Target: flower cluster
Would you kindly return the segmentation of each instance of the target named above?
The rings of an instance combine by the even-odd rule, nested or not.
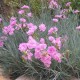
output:
[[[24,16],[24,17],[19,18],[19,21],[16,21],[18,20],[14,17],[11,17],[10,22],[10,24],[9,25],[4,27],[3,29],[3,33],[6,35],[13,35],[15,31],[16,29],[16,31],[21,30],[23,30],[27,36],[28,39],[27,42],[20,43],[19,46],[18,50],[22,53],[22,59],[27,60],[33,61],[32,60],[34,59],[32,58],[39,60],[43,63],[45,67],[49,68],[51,66],[52,60],[54,60],[58,62],[59,63],[63,62],[62,61],[62,57],[63,57],[60,51],[61,51],[62,46],[62,42],[61,39],[63,38],[57,35],[58,29],[56,25],[53,26],[48,29],[47,30],[48,26],[47,26],[42,22],[41,24],[37,25],[33,24],[32,22],[28,22],[26,18],[29,17],[27,18],[32,18],[32,13],[28,11],[30,11],[30,7],[26,5],[23,6],[22,6],[18,13],[20,15],[26,15],[27,17]],[[59,22],[60,19],[65,19],[66,17],[65,13],[68,12],[68,9],[62,9],[59,14],[56,14],[52,20],[54,24]],[[52,8],[58,8],[59,6],[57,0],[50,0],[50,2],[49,7]],[[65,4],[67,5],[65,6],[70,7],[71,3],[72,2],[69,2]],[[45,35],[43,39],[40,34],[43,33],[45,33],[46,31],[46,35]],[[0,46],[2,47],[4,43],[2,42],[4,41],[0,41]],[[74,12],[74,13],[78,13],[79,11],[77,10],[75,11]],[[76,29],[80,29],[80,27],[76,27]],[[25,32],[24,30],[25,28]],[[2,19],[1,20],[2,22]]]
[[[43,61],[43,63],[46,67],[50,67],[51,63],[52,58],[53,59],[60,63],[61,61],[61,55],[58,51],[54,46],[49,46],[45,43],[44,39],[43,39],[38,42],[31,36],[30,35],[27,43],[21,43],[19,46],[19,50],[23,53],[22,58],[24,55],[24,59],[28,60],[32,60],[32,56],[33,57],[36,59],[40,60],[42,63]],[[34,49],[34,52],[31,51]]]
[[[58,8],[59,5],[58,4],[57,0],[50,0],[49,3],[49,8],[54,9],[54,8]]]
[[[25,5],[20,8],[22,9],[18,11],[18,14],[23,15],[24,14],[28,17],[32,17],[32,13],[30,12],[28,12],[30,8],[29,6]]]
[[[52,60],[56,60],[57,62],[61,63],[62,59],[62,55],[61,54],[58,50],[62,49],[61,48],[61,37],[56,37],[55,39],[55,35],[53,38],[52,34],[53,36],[53,32],[54,34],[57,33],[58,29],[58,28],[54,26],[55,27],[51,27],[48,31],[47,37],[49,37],[48,40],[53,45],[48,45],[45,39],[46,38],[39,38],[39,36],[36,36],[40,39],[38,40],[37,41],[34,35],[33,37],[34,31],[36,34],[36,30],[40,32],[41,34],[41,32],[45,32],[47,27],[46,26],[46,25],[42,23],[43,24],[40,24],[37,28],[37,26],[31,23],[28,23],[27,26],[29,30],[26,32],[28,35],[28,41],[24,43],[20,43],[19,48],[17,49],[21,50],[19,51],[23,53],[22,57],[23,59],[32,61],[32,57],[33,58],[40,60],[45,66],[46,67],[50,67],[50,66],[52,62]]]
[[[9,25],[4,27],[3,29],[3,33],[7,35],[8,34],[9,35],[13,35],[15,30],[15,26],[17,21],[15,17],[11,17],[10,22],[10,24]]]
[[[58,29],[56,26],[50,27],[48,30],[47,27],[43,22],[41,24],[37,25],[34,24],[30,22],[28,22],[26,18],[23,18],[26,16],[19,18],[19,22],[16,18],[17,17],[11,17],[9,25],[4,27],[3,29],[3,33],[6,35],[13,35],[15,31],[24,30],[25,28],[25,34],[26,34],[28,39],[27,42],[20,43],[19,46],[18,50],[22,53],[22,59],[32,61],[33,59],[34,58],[41,61],[44,65],[45,67],[49,68],[51,66],[52,60],[54,60],[60,63],[61,63],[62,59],[62,54],[60,52],[61,46],[62,48],[61,37],[57,36],[59,37],[54,36],[57,35]],[[29,6],[25,5],[21,7],[21,11],[20,9],[18,13],[20,15],[26,14],[27,12],[27,16],[31,18],[32,16],[31,12],[29,12],[27,11],[31,8]],[[61,15],[55,15],[55,19],[54,17],[53,22],[57,23],[58,22],[58,18],[60,18],[63,16]],[[46,35],[45,36],[46,38],[43,38],[42,38],[40,34],[43,33],[45,33],[46,31]],[[3,46],[3,42],[0,42],[0,46]],[[46,39],[47,38],[48,43],[47,41],[46,43]],[[55,5],[56,7],[57,9],[57,5]],[[49,41],[50,44],[48,44]]]

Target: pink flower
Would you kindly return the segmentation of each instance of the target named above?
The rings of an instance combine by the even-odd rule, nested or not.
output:
[[[27,23],[27,27],[30,29],[26,32],[29,36],[32,35],[33,35],[37,28],[37,26],[31,23],[30,23],[28,25]]]
[[[77,26],[76,29],[79,30],[80,30],[80,26]]]
[[[10,19],[10,21],[15,21],[16,19],[16,17],[12,16]]]
[[[39,51],[44,50],[47,48],[47,44],[38,44],[35,48],[35,50]]]
[[[62,60],[61,59],[61,54],[60,53],[56,53],[54,56],[54,60],[58,61],[60,64]]]
[[[61,43],[61,37],[59,37],[55,39],[56,40],[51,42],[56,45],[58,48],[59,49],[60,49],[62,44]]]
[[[0,47],[3,47],[4,43],[3,41],[0,41]]]
[[[76,14],[80,12],[79,10],[74,10],[73,13]]]
[[[28,18],[29,17],[32,17],[32,13],[30,12],[31,13],[27,13]]]
[[[58,28],[57,27],[53,27],[53,29],[54,33],[58,31]]]
[[[58,19],[54,18],[52,21],[56,23],[58,22]]]
[[[0,24],[2,22],[2,18],[0,18]]]
[[[18,48],[21,52],[25,52],[27,49],[27,43],[20,43],[19,46],[19,48]]]
[[[52,58],[60,63],[61,61],[61,54],[57,52],[57,49],[53,46],[49,46],[47,51],[48,51],[49,54]]]
[[[25,5],[20,8],[24,9],[29,9],[30,7],[26,5]]]
[[[21,29],[22,28],[22,24],[17,24],[15,28],[17,30]]]
[[[24,10],[21,10],[17,13],[22,14],[24,13]]]
[[[3,33],[6,34],[13,35],[15,30],[11,25],[7,26],[3,28]]]
[[[28,54],[28,51],[26,55],[22,55],[22,58],[26,60],[30,60],[31,62],[33,54],[30,52]]]
[[[48,38],[51,42],[55,41],[55,38],[53,36],[49,36],[49,38]]]
[[[38,42],[38,44],[35,48],[35,53],[34,54],[35,58],[40,60],[44,65],[44,66],[48,68],[49,66],[50,68],[51,62],[51,57],[46,50],[47,46],[44,42],[44,39],[42,39],[42,43],[43,41],[42,45],[41,43],[39,44]]]
[[[54,30],[52,26],[48,31],[48,34],[52,34]]]
[[[21,22],[25,23],[26,21],[26,19],[24,18],[20,18],[20,22]]]
[[[63,14],[62,19],[66,19],[67,17],[67,16]]]
[[[71,2],[67,2],[66,5],[68,8],[71,4]]]
[[[37,26],[32,23],[28,23],[27,26],[29,29],[30,30],[34,30],[34,32],[37,28]]]
[[[46,68],[50,67],[51,63],[51,56],[46,52],[48,51],[36,50],[35,53],[35,58],[40,60],[45,66],[46,67],[48,67]]]
[[[55,15],[55,18],[62,18],[62,15]]]
[[[28,27],[27,26],[27,24],[25,23],[19,23],[21,24],[16,24],[16,25],[15,29],[18,30],[22,28]]]
[[[47,52],[48,50],[48,52],[50,55],[51,57],[54,53],[55,55],[55,52],[58,50],[53,46],[49,46]]]
[[[34,55],[36,59],[40,59],[41,57],[41,52],[36,50],[34,54]]]
[[[48,34],[50,34],[54,33],[58,31],[58,28],[56,27],[52,27],[48,30]]]
[[[9,25],[8,28],[8,33],[9,35],[13,35],[15,30],[12,25]]]
[[[41,38],[40,41],[41,44],[44,44],[45,43],[45,39],[43,38]]]
[[[58,8],[58,4],[55,0],[51,0],[49,4],[49,8],[53,9],[54,8]]]
[[[39,30],[43,32],[47,29],[46,28],[45,23],[44,25],[43,23],[39,25]]]
[[[34,31],[35,30],[30,29],[32,30],[28,30],[26,33],[30,36],[33,35]]]
[[[61,43],[61,37],[55,38],[51,36],[49,36],[49,40],[59,49],[60,49],[62,44]]]
[[[0,40],[3,41],[7,40],[7,37],[6,36],[2,36],[1,35]]]
[[[65,15],[63,14],[68,12],[68,9],[62,9],[60,12],[61,15]]]
[[[31,28],[35,25],[32,23],[28,23],[27,26],[29,28]]]
[[[35,48],[38,44],[38,42],[31,36],[30,35],[27,43],[28,48],[31,49]]]
[[[24,28],[28,25],[25,23],[23,23],[22,26]]]
[[[6,34],[8,34],[8,27],[6,25],[3,29],[3,33]]]
[[[45,67],[49,68],[51,64],[51,55],[50,57],[47,53],[43,53],[40,59],[42,61],[40,62],[44,62],[42,63],[46,66]]]
[[[35,57],[36,59],[40,59],[43,51],[47,48],[47,45],[43,43],[42,44],[40,43],[41,44],[37,43],[39,44],[35,47]]]
[[[32,26],[31,30],[32,28],[35,32],[37,30],[37,26],[35,24],[34,26]]]
[[[10,21],[10,25],[14,27],[15,26],[17,21],[15,19],[14,21]]]

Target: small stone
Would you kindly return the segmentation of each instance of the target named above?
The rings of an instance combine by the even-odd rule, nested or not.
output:
[[[19,77],[15,80],[34,80],[36,79],[29,77],[25,77],[27,76],[23,75]]]

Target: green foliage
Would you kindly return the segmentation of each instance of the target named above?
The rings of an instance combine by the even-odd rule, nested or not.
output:
[[[22,74],[22,70],[24,69],[24,64],[21,58],[20,57],[19,51],[18,50],[18,46],[20,42],[24,41],[24,36],[22,35],[18,35],[22,33],[19,33],[21,32],[17,33],[14,35],[10,37],[11,36],[7,36],[9,37],[7,41],[6,40],[4,48],[0,48],[0,56],[1,60],[0,58],[0,63],[6,74],[7,73],[9,75],[13,76],[13,74],[17,74],[13,77],[16,77],[21,74]],[[22,39],[19,38],[23,37],[22,38]],[[19,41],[19,39],[20,39],[20,40]]]
[[[16,32],[15,33],[13,36],[8,36],[8,40],[4,42],[6,43],[5,44],[4,48],[1,48],[0,51],[0,66],[1,64],[3,69],[4,68],[5,73],[6,73],[16,78],[17,77],[23,74],[25,74],[29,76],[32,76],[38,78],[38,80],[54,80],[52,79],[63,80],[65,77],[65,80],[69,80],[70,75],[71,76],[74,76],[79,77],[80,73],[80,48],[79,50],[80,46],[80,42],[79,44],[80,38],[80,34],[79,32],[75,30],[76,25],[77,27],[78,20],[76,15],[69,15],[69,18],[65,20],[60,20],[60,23],[57,25],[59,29],[59,35],[63,36],[67,35],[68,37],[68,39],[64,45],[64,49],[63,50],[66,57],[66,53],[65,49],[69,50],[69,54],[68,58],[63,59],[63,62],[60,64],[59,64],[54,61],[53,61],[51,66],[50,69],[46,70],[48,69],[44,68],[44,65],[40,65],[43,64],[37,60],[33,59],[33,61],[32,62],[26,61],[28,62],[23,61],[21,57],[21,53],[18,51],[18,47],[19,43],[24,42],[28,41],[27,40],[26,34],[21,30]],[[31,21],[30,19],[30,21],[37,25],[38,25],[43,22],[44,23],[46,24],[49,29],[52,26],[54,26],[53,22],[51,22],[51,15],[48,11],[47,13],[42,13],[40,18],[35,18]],[[42,34],[41,33],[41,38],[42,36],[44,37],[46,33]]]
[[[13,8],[14,7],[18,7],[19,5],[19,0],[4,0],[4,3]]]
[[[30,0],[29,2],[31,6],[32,11],[34,14],[39,16],[41,12],[41,0]]]
[[[76,15],[70,14],[68,17],[68,19],[62,20],[59,21],[61,22],[57,24],[57,25],[59,29],[59,35],[63,37],[64,36],[66,35],[68,38],[68,39],[64,45],[64,49],[63,50],[66,57],[67,57],[67,53],[68,54],[68,60],[67,58],[64,60],[63,61],[61,64],[57,64],[54,62],[53,61],[53,65],[52,68],[51,66],[52,70],[56,70],[59,71],[58,78],[57,80],[61,80],[59,79],[63,80],[65,75],[65,80],[70,80],[66,78],[70,78],[68,77],[73,76],[79,77],[80,75],[80,65],[79,67],[80,59],[80,41],[79,43],[80,39],[80,32],[76,30],[76,26],[78,26],[78,16]],[[39,20],[39,23],[43,22],[44,23],[48,26],[46,27],[50,27],[55,25],[51,22],[51,19],[50,14],[49,12],[42,14],[41,13],[41,17],[38,21],[37,19],[37,24]],[[65,51],[66,49],[70,51],[69,52]]]
[[[80,8],[80,0],[61,0],[60,3],[64,5],[65,8],[65,3],[69,2],[73,3],[71,5],[73,9],[77,9],[80,10],[79,6]]]
[[[26,0],[4,0],[4,3],[9,6],[13,8],[14,7],[15,8],[19,7],[24,4],[26,4],[30,1]]]

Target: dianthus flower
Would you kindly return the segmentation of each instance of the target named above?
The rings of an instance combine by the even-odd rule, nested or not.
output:
[[[20,42],[19,47],[18,49],[22,52],[26,52],[27,48],[27,43],[21,43]]]
[[[0,41],[0,47],[3,47],[4,43],[3,41]]]
[[[40,38],[40,43],[43,44],[45,43],[45,39],[44,38]]]
[[[26,33],[30,36],[31,35],[36,31],[37,27],[37,26],[31,23],[30,23],[28,24],[27,25],[28,29],[29,29]]]
[[[76,29],[79,30],[80,30],[80,26],[77,26]]]
[[[39,30],[43,32],[47,29],[46,28],[45,23],[44,25],[43,23],[39,25]]]
[[[73,13],[76,14],[80,12],[79,10],[74,10]]]
[[[60,63],[61,63],[62,59],[61,61],[62,57],[61,59],[61,54],[60,53],[56,53],[53,58],[55,59],[53,60],[55,60]]]
[[[71,2],[67,2],[66,5],[68,8],[71,4]]]
[[[31,62],[33,54],[28,50],[29,51],[24,52],[26,53],[22,55],[22,58],[25,60],[30,60]]]
[[[26,21],[26,19],[24,18],[20,18],[20,22],[21,22],[25,23]]]
[[[41,59],[40,57],[41,62],[43,62],[44,66],[48,68],[50,67],[51,63],[51,56],[45,51],[43,51],[41,55]]]
[[[50,67],[51,63],[51,57],[47,52],[46,50],[47,46],[47,45],[43,43],[44,44],[38,44],[38,46],[36,46],[35,50],[35,54],[34,54],[36,59],[39,59],[45,66],[46,67]]]
[[[51,0],[49,4],[49,8],[53,9],[54,8],[58,8],[58,4],[55,0]]]
[[[17,18],[13,16],[10,18],[10,22],[13,21],[17,20],[15,19]]]
[[[50,34],[54,33],[58,31],[58,28],[56,27],[52,27],[48,30],[48,34]]]
[[[6,34],[13,35],[15,30],[10,24],[9,26],[5,26],[3,29],[3,33]]]
[[[47,47],[47,45],[43,43],[44,44],[39,44],[38,42],[38,44],[35,48],[35,58],[40,59],[41,57],[42,51],[46,49]]]
[[[55,43],[55,38],[52,36],[50,36],[48,37],[49,41],[53,42],[54,41]]]
[[[29,28],[31,28],[35,25],[32,23],[28,23],[27,26]]]
[[[26,5],[25,5],[20,8],[24,9],[29,9],[30,7]]]
[[[32,13],[30,12],[31,13],[27,13],[28,18],[29,17],[32,17]]]
[[[51,20],[56,23],[58,22],[58,19],[54,18]]]
[[[17,49],[21,50],[19,51],[23,53],[22,58],[26,60],[32,60],[32,57],[33,55],[30,51],[28,47],[29,47],[27,43],[20,43],[19,48]]]
[[[24,10],[21,10],[17,13],[20,14],[24,14]]]
[[[29,36],[33,34],[35,32],[33,31],[35,30],[31,29],[26,32]]]
[[[57,49],[53,46],[49,46],[48,48],[48,52],[49,54],[52,58],[60,63],[61,61],[61,55],[62,54],[58,53]]]
[[[2,22],[2,18],[0,18],[0,24]]]
[[[7,40],[7,37],[6,36],[2,36],[1,35],[0,40],[3,41]]]
[[[55,15],[55,18],[60,18],[61,20],[62,16],[63,15]]]
[[[35,48],[38,44],[38,42],[31,36],[30,35],[27,43],[28,48],[31,49]]]
[[[61,43],[61,37],[56,38],[53,42],[52,40],[53,45],[54,43],[55,45],[58,49],[60,49],[62,44]]]

